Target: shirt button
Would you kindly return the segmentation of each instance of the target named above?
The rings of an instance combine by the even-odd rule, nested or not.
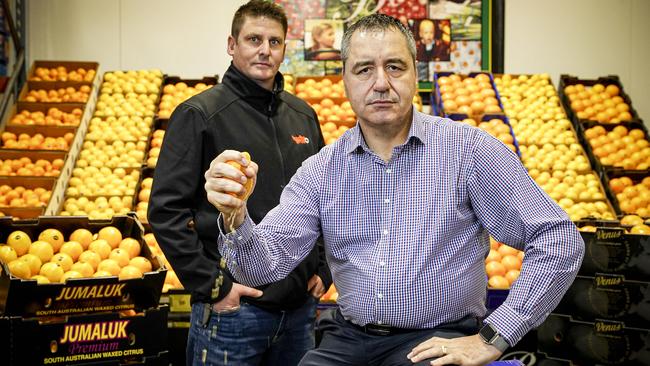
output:
[[[389,234],[388,233],[388,230],[384,230],[383,233],[385,235]]]
[[[386,265],[385,261],[380,261],[379,264],[381,266],[385,266]]]
[[[390,203],[390,199],[384,199],[384,203]]]
[[[389,168],[390,169],[386,169],[386,173],[389,174],[393,171]]]
[[[380,293],[376,296],[380,299],[383,299],[383,295],[384,294]]]
[[[384,323],[381,321],[377,321],[378,326],[379,325],[382,325]]]

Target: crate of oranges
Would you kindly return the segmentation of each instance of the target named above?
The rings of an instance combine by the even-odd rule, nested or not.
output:
[[[195,95],[200,93],[212,87],[218,83],[218,76],[207,76],[200,79],[181,79],[180,77],[172,76],[166,76],[163,81],[162,96],[160,100],[159,107],[157,115],[159,119],[169,119],[172,113],[178,105]]]
[[[488,279],[487,304],[485,305],[490,309],[494,309],[500,305],[505,299],[512,284],[518,279],[524,256],[524,252],[499,242],[490,237],[490,250],[485,262],[485,266]]]
[[[2,272],[0,276],[0,313],[25,317],[38,316],[58,316],[82,313],[148,309],[158,305],[166,271],[159,259],[153,256],[144,240],[142,226],[134,216],[115,216],[110,220],[90,220],[85,217],[41,217],[35,220],[13,221],[9,219],[0,220],[0,257]]]

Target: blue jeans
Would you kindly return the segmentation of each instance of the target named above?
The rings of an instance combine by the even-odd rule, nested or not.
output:
[[[415,330],[393,335],[384,336],[367,334],[351,324],[336,310],[334,316],[322,318],[319,322],[319,327],[323,332],[323,337],[318,348],[307,353],[301,361],[299,366],[339,366],[343,365],[352,366],[428,366],[432,359],[424,360],[414,364],[406,356],[412,349],[422,342],[432,337],[452,338],[470,335],[478,332],[478,319],[469,317],[457,322],[431,329]]]
[[[297,365],[306,352],[314,348],[315,342],[314,333],[317,299],[311,297],[301,308],[290,311],[270,312],[244,302],[240,306],[237,310],[217,313],[203,303],[192,304],[191,323],[189,332],[186,357],[187,365],[230,365],[234,366],[247,365]],[[202,325],[206,308],[210,313],[206,323]]]

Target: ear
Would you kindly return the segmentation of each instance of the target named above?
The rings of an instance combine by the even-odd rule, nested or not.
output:
[[[235,51],[234,49],[235,47],[236,42],[235,38],[231,35],[228,36],[227,45],[227,51],[228,55],[233,56]]]

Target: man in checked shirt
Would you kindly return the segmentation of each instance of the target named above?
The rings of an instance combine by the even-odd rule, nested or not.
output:
[[[584,242],[566,214],[534,183],[518,159],[505,145],[481,130],[445,119],[421,114],[410,105],[416,91],[415,44],[411,33],[392,17],[377,14],[363,18],[347,30],[342,44],[343,76],[347,94],[359,123],[333,144],[306,160],[285,188],[278,205],[256,226],[246,214],[246,203],[226,193],[242,193],[242,183],[256,176],[257,164],[245,161],[237,151],[227,151],[216,157],[206,175],[207,199],[221,211],[219,248],[234,276],[245,285],[256,286],[284,278],[310,251],[319,236],[324,238],[327,257],[339,295],[339,311],[334,319],[324,321],[322,344],[303,358],[300,365],[484,365],[497,358],[545,319],[562,297],[578,271],[584,252]],[[490,249],[489,236],[526,252],[521,272],[504,303],[486,318],[486,277],[484,260]],[[247,166],[244,174],[224,163],[233,159]],[[233,233],[223,222],[235,221]]]

